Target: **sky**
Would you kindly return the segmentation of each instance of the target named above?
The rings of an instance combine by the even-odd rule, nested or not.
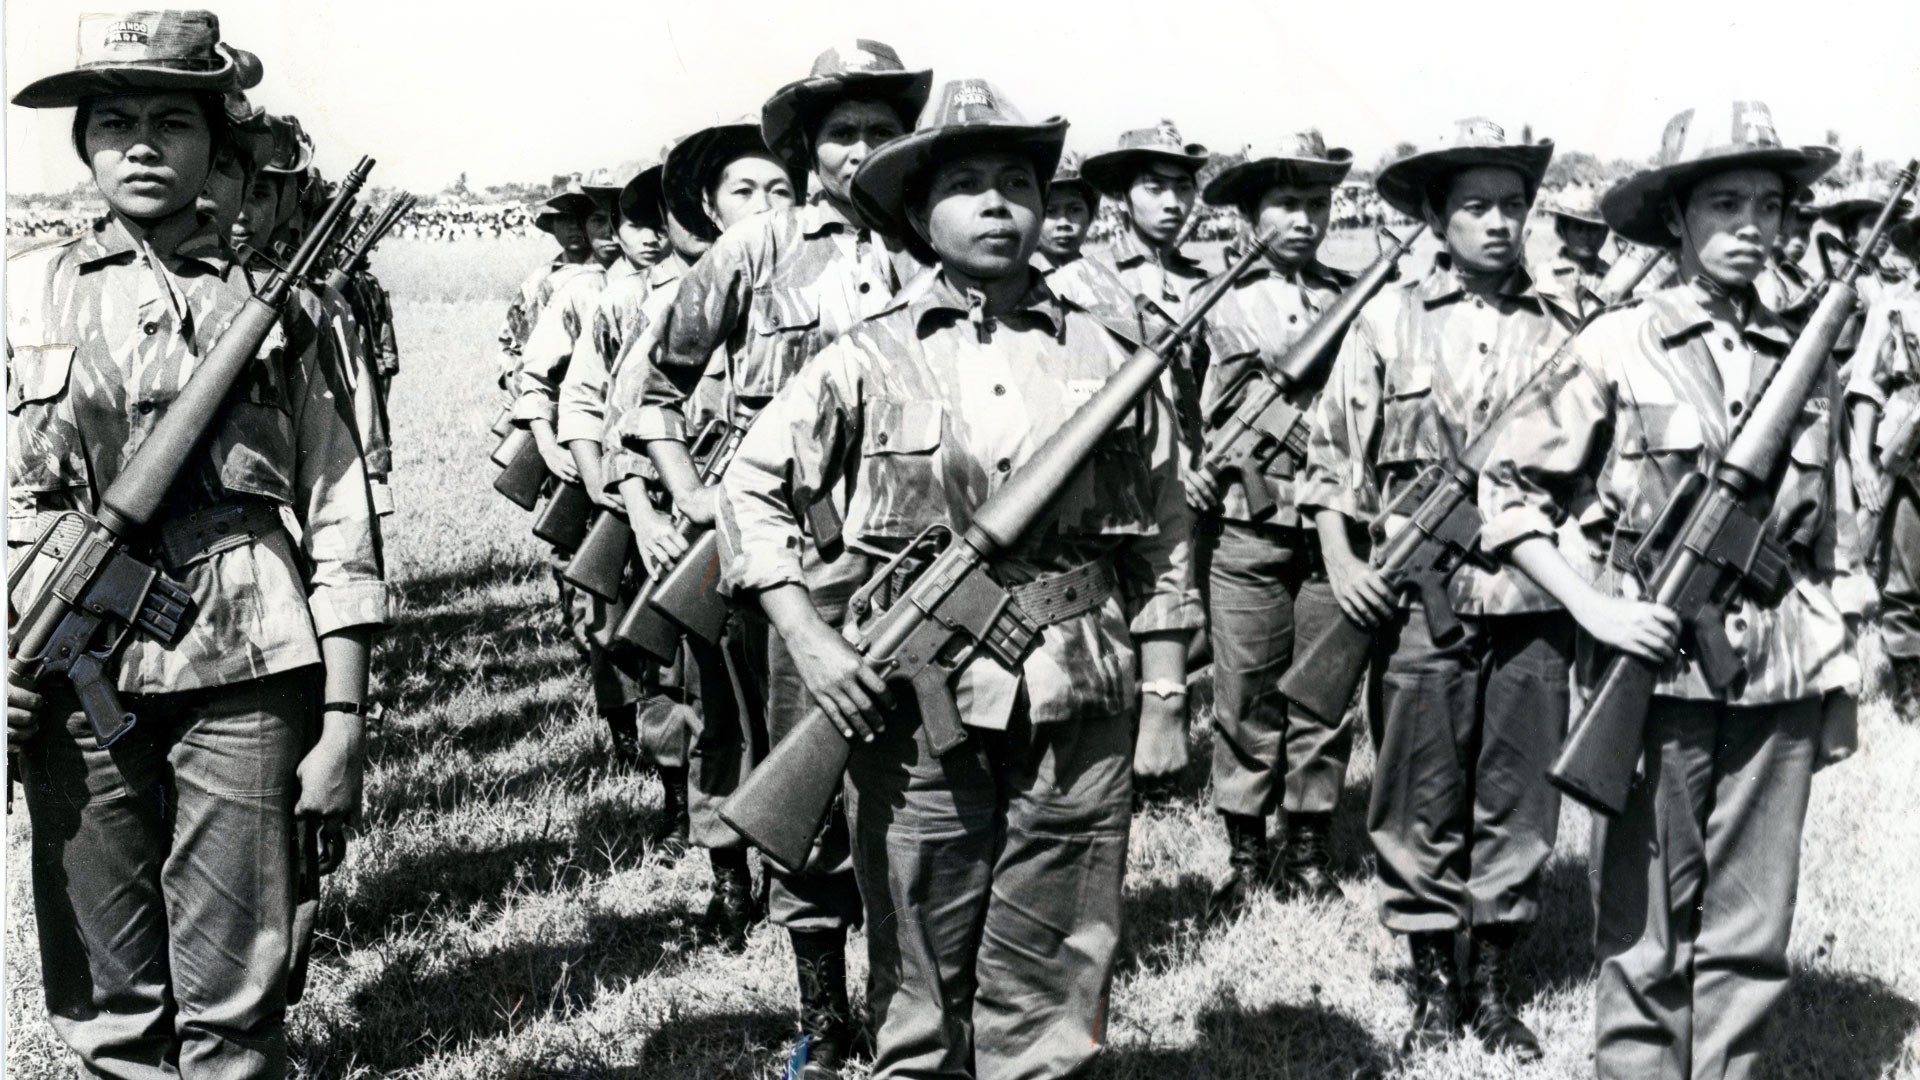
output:
[[[1368,166],[1401,140],[1429,145],[1461,117],[1480,115],[1607,159],[1652,155],[1667,118],[1687,107],[1744,98],[1767,101],[1786,142],[1821,142],[1830,128],[1872,160],[1920,155],[1920,6],[1912,0],[1823,0],[1819,3],[1657,0],[1459,0],[1427,3],[1289,2],[1285,0],[974,0],[833,0],[660,3],[655,0],[462,0],[220,0],[223,37],[262,56],[267,79],[249,96],[272,111],[297,113],[318,144],[320,168],[337,177],[364,153],[378,159],[375,184],[433,192],[465,173],[471,186],[533,180],[649,156],[675,134],[756,112],[773,89],[805,75],[816,52],[861,36],[892,43],[910,67],[931,67],[936,78],[987,77],[1031,119],[1062,114],[1070,120],[1069,147],[1089,153],[1113,143],[1120,131],[1174,118],[1186,139],[1231,152],[1313,125]],[[111,0],[4,0],[5,83],[9,97],[35,78],[72,66],[77,13],[109,7]],[[86,176],[68,144],[71,111],[5,108],[8,192],[63,190]]]

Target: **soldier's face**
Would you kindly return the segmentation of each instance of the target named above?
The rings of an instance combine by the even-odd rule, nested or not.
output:
[[[790,207],[796,202],[792,184],[783,167],[769,155],[755,155],[737,159],[725,166],[706,198],[709,216],[725,230],[740,221],[772,209]]]
[[[1172,241],[1192,211],[1197,195],[1197,184],[1192,173],[1177,165],[1157,161],[1145,167],[1136,176],[1127,191],[1127,205],[1134,229],[1153,244],[1164,244]]]
[[[234,245],[250,244],[256,247],[264,247],[278,227],[283,225],[294,209],[292,196],[278,176],[264,173],[256,175],[247,191],[243,205],[233,223],[230,233]]]
[[[1274,230],[1279,238],[1272,247],[1273,253],[1284,262],[1298,266],[1312,260],[1325,237],[1331,214],[1331,188],[1327,186],[1276,185],[1267,189],[1253,209],[1254,224],[1258,230]]]
[[[916,226],[943,263],[977,280],[998,280],[1024,271],[1038,242],[1043,209],[1040,184],[1031,162],[1016,155],[989,152],[970,155],[941,165],[931,179],[925,199],[916,215]]]
[[[1778,174],[1762,169],[1739,169],[1707,177],[1695,185],[1687,197],[1680,222],[1668,221],[1681,242],[1681,273],[1688,278],[1702,273],[1724,287],[1740,287],[1749,284],[1763,270],[1774,239],[1780,229],[1786,203],[1783,180]]]
[[[834,198],[847,201],[853,174],[874,149],[904,134],[899,117],[890,106],[877,102],[856,100],[838,103],[825,117],[814,143],[815,174],[823,189]]]
[[[1854,249],[1869,258],[1878,258],[1885,254],[1889,246],[1884,236],[1873,252],[1866,251],[1864,246],[1871,237],[1872,229],[1878,217],[1878,210],[1857,215],[1853,222],[1847,240]]]
[[[1092,211],[1080,190],[1070,189],[1050,193],[1047,200],[1039,245],[1039,250],[1056,262],[1074,259],[1079,253],[1091,224]]]
[[[584,226],[587,237],[592,246],[593,257],[604,266],[610,266],[620,255],[613,210],[603,205],[596,205],[595,209],[585,217]]]
[[[1811,221],[1794,214],[1784,223],[1785,238],[1781,245],[1781,255],[1785,261],[1797,263],[1804,257],[1808,249],[1812,226]]]
[[[204,189],[212,166],[212,133],[198,101],[187,91],[103,96],[91,100],[83,144],[95,182],[111,208],[132,220],[162,219],[192,206]]]
[[[582,219],[572,215],[564,215],[553,221],[552,234],[563,250],[570,256],[583,257],[590,252],[591,246]]]
[[[1562,216],[1555,216],[1555,231],[1567,249],[1575,258],[1586,259],[1596,258],[1603,246],[1609,231],[1605,225],[1598,225]]]
[[[1498,273],[1513,267],[1521,256],[1521,235],[1531,203],[1523,178],[1512,169],[1482,166],[1464,170],[1452,178],[1438,222],[1430,222],[1442,236],[1457,266],[1477,273]]]
[[[622,217],[617,236],[622,255],[635,267],[643,269],[655,264],[664,256],[666,248],[666,238],[661,232],[649,226],[635,223]]]

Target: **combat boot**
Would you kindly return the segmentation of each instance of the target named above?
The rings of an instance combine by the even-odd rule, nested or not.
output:
[[[676,857],[685,852],[689,846],[690,816],[687,787],[688,771],[684,766],[658,766],[657,773],[663,788],[662,818],[650,832],[648,838],[650,845],[658,852],[667,857]]]
[[[858,1029],[848,998],[845,951],[847,934],[843,928],[811,931],[789,931],[795,954],[799,997],[800,1038],[788,1063],[788,1075],[801,1080],[840,1080],[840,1069],[856,1049]]]
[[[611,749],[616,768],[628,772],[639,765],[640,754],[636,707],[630,704],[612,709],[602,713],[609,730]]]
[[[1412,990],[1414,1013],[1412,1025],[1403,1038],[1400,1047],[1402,1055],[1411,1055],[1419,1051],[1443,1047],[1457,1037],[1461,1030],[1457,995],[1458,981],[1454,963],[1454,934],[1449,931],[1413,933],[1409,937],[1413,971]]]
[[[752,878],[745,849],[734,848],[710,851],[710,858],[714,879],[712,895],[703,920],[703,925],[710,940],[733,953],[745,950],[749,930],[757,920]]]
[[[1221,923],[1234,919],[1245,909],[1255,889],[1265,886],[1272,865],[1264,817],[1223,812],[1229,844],[1229,872],[1213,889],[1209,899],[1206,916],[1208,923]]]
[[[1513,949],[1518,936],[1518,927],[1512,924],[1495,924],[1474,928],[1470,944],[1468,1026],[1485,1047],[1492,1052],[1511,1051],[1523,1062],[1539,1061],[1543,1055],[1537,1036],[1519,1020],[1511,999],[1511,973]]]
[[[1286,897],[1314,901],[1345,899],[1332,873],[1333,858],[1331,848],[1332,813],[1300,813],[1287,814],[1287,833],[1281,860],[1281,882]]]

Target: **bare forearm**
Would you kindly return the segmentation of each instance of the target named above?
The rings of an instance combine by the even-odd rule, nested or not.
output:
[[[371,629],[365,626],[356,626],[333,631],[320,637],[324,678],[323,703],[341,702],[365,706],[368,694],[371,641]],[[323,730],[339,729],[356,740],[364,726],[364,715],[329,712],[323,715]]]
[[[1352,547],[1350,535],[1350,519],[1344,514],[1336,510],[1322,508],[1315,512],[1314,525],[1319,538],[1323,556],[1337,558],[1352,562],[1358,558]]]
[[[601,444],[591,439],[576,439],[566,444],[579,472],[583,486],[597,497],[602,490],[604,481]]]
[[[1861,397],[1854,400],[1851,411],[1849,451],[1856,461],[1864,457],[1870,459],[1876,433],[1880,410],[1875,402],[1869,398]]]
[[[1142,681],[1147,682],[1162,682],[1185,683],[1188,632],[1165,631],[1139,635],[1136,639]]]
[[[702,486],[697,470],[694,466],[686,444],[676,440],[654,440],[646,443],[646,451],[667,491],[677,500],[684,500],[688,494]]]
[[[1600,593],[1570,565],[1552,540],[1536,535],[1521,541],[1511,549],[1509,560],[1556,600],[1578,621],[1585,624],[1597,601],[1604,599]]]

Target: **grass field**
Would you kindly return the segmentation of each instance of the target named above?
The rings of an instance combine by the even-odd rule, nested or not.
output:
[[[761,926],[743,956],[719,953],[692,940],[708,877],[704,859],[662,860],[641,839],[661,806],[658,784],[610,769],[583,675],[556,619],[543,550],[527,533],[528,518],[491,491],[492,341],[507,292],[543,251],[532,241],[451,246],[396,243],[378,265],[396,299],[404,366],[395,391],[398,516],[389,520],[397,619],[378,649],[375,692],[387,718],[372,746],[365,820],[344,867],[328,880],[311,988],[289,1019],[298,1073],[315,1077],[503,1077],[753,1078],[770,1076],[791,1032],[791,957],[782,934]],[[1114,989],[1109,1048],[1093,1074],[1111,1080],[1396,1077],[1569,1079],[1591,1075],[1591,978],[1584,813],[1569,808],[1547,879],[1546,919],[1523,947],[1524,1016],[1547,1042],[1547,1061],[1525,1068],[1467,1045],[1398,1066],[1391,1049],[1408,1016],[1405,956],[1380,924],[1361,821],[1371,764],[1363,747],[1353,765],[1339,826],[1343,903],[1315,906],[1262,899],[1228,931],[1199,925],[1209,881],[1225,870],[1225,839],[1205,804],[1206,724],[1197,722],[1186,799],[1135,819],[1122,964]],[[1920,1077],[1920,726],[1898,722],[1880,700],[1865,709],[1863,754],[1819,777],[1805,843],[1790,1003],[1773,1030],[1774,1076],[1833,1080]],[[72,1073],[44,1018],[26,868],[29,834],[19,816],[8,822],[7,1074],[35,1079]],[[1339,236],[1329,261],[1356,267],[1370,256],[1370,241]],[[855,981],[864,975],[864,944],[855,937]]]

